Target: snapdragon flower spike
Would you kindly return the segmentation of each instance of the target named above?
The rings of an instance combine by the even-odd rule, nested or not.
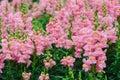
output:
[[[61,64],[68,67],[73,67],[74,66],[75,58],[72,57],[72,56],[68,56],[66,57],[61,60]]]
[[[5,39],[3,39],[2,42],[2,46],[3,46],[1,50],[5,57],[3,58],[6,60],[14,60],[18,62],[19,63],[28,63],[29,59],[30,59],[30,55],[32,55],[34,51],[34,46],[32,41],[30,40],[24,41],[16,39],[10,39],[10,41],[8,41]]]
[[[54,12],[60,9],[62,9],[60,8],[64,6],[64,0],[39,0],[39,11],[43,12],[46,11],[46,13],[53,15],[54,15]]]
[[[1,44],[2,48],[1,51],[4,55],[4,57],[5,55],[4,60],[13,60],[12,53],[9,49],[8,44],[9,46],[9,42],[5,39],[2,39],[2,43]]]
[[[49,80],[50,78],[49,79],[49,74],[44,74],[42,72],[38,79],[39,80]]]
[[[98,60],[96,66],[96,71],[99,72],[104,71],[102,70],[106,67],[106,63],[105,65],[106,58],[105,54],[100,54],[102,55],[98,56]]]
[[[46,57],[48,58],[44,59],[43,63],[44,61],[44,65],[47,70],[51,68],[56,65],[56,63],[52,58]]]
[[[83,66],[82,64],[83,70],[87,71],[91,70],[91,66],[88,61],[89,60],[83,59]]]
[[[0,54],[0,73],[2,73],[2,69],[3,69],[5,65],[4,60],[4,56],[5,58],[4,54]]]
[[[49,40],[49,37],[44,36],[43,37],[41,33],[40,33],[36,35],[34,35],[33,40],[35,42],[36,52],[37,55],[43,55],[43,50],[48,49],[46,48],[51,48],[51,44]]]
[[[23,72],[22,75],[23,79],[26,80],[30,80],[31,72],[27,73]]]
[[[22,13],[21,12],[16,12],[15,14],[11,13],[9,14],[7,19],[8,19],[7,22],[8,23],[7,26],[9,26],[8,30],[10,28],[11,31],[15,33],[16,32],[16,29],[18,29],[22,31],[24,30],[24,24],[22,19]],[[10,28],[11,26],[12,28]],[[18,27],[18,28],[17,28]],[[12,30],[11,29],[12,29]]]
[[[5,1],[1,1],[0,6],[1,13],[0,14],[0,19],[2,19],[2,26],[1,30],[2,32],[1,36],[2,38],[6,38],[10,35],[8,34],[17,34],[17,32],[21,33],[22,34],[26,34],[24,35],[29,34],[33,31],[31,31],[32,27],[32,23],[31,22],[33,18],[36,18],[40,16],[38,15],[41,15],[39,10],[37,6],[38,4],[39,3],[33,4],[31,4],[31,0],[30,1],[26,0],[28,1],[24,0],[17,0],[19,1],[13,0],[11,5],[7,0],[3,0]],[[21,6],[23,2],[27,7],[27,8],[31,6],[30,5],[34,6],[30,9],[28,9],[28,13],[24,14],[21,12]],[[14,7],[15,5],[19,5],[18,4],[20,5],[18,7]],[[30,3],[29,5],[27,4]]]
[[[7,28],[6,28],[4,24],[2,24],[1,31],[2,34],[0,35],[2,39],[4,39],[8,38]]]
[[[28,32],[28,35],[32,30],[32,26],[33,28],[31,21],[32,23],[33,18],[32,17],[28,17],[26,20],[26,32]]]
[[[63,26],[65,25],[60,24],[62,23],[58,21],[60,20],[55,18],[53,19],[51,19],[49,24],[46,26],[47,30],[47,33],[49,33],[50,42],[56,44],[56,47],[64,47],[68,49],[72,47],[73,44],[71,40],[68,40],[68,34],[65,34],[69,32],[67,31],[68,32],[64,31],[68,29],[69,28],[65,29],[67,28]]]
[[[12,3],[13,6],[15,7],[19,7],[21,5],[22,1],[23,0],[13,0]]]
[[[64,9],[59,10],[61,11],[56,11],[55,13],[56,17],[55,18],[51,18],[49,23],[46,27],[47,31],[48,34],[49,32],[49,35],[51,43],[57,44],[56,45],[56,47],[63,47],[68,49],[72,47],[73,46],[73,42],[70,40],[69,39],[68,34],[69,36],[69,31],[67,30],[69,30],[71,25],[70,24],[70,17],[69,12],[66,12],[66,9],[62,8]]]

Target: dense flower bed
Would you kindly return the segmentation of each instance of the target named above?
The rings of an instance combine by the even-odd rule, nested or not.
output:
[[[0,71],[0,79],[3,80],[61,80],[116,80],[120,79],[120,71],[111,73],[110,70],[115,71],[115,69],[120,70],[119,66],[120,56],[119,50],[120,51],[119,47],[120,41],[119,42],[120,30],[120,5],[119,0],[41,0],[35,2],[31,0],[14,0],[10,1],[8,0],[4,0],[0,2],[0,30],[1,38]],[[113,75],[113,77],[110,76]]]

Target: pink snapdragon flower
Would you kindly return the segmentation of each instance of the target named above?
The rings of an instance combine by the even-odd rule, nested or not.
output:
[[[22,18],[22,13],[21,12],[17,12],[14,14],[12,13],[8,14],[7,20],[7,24],[9,31],[10,29],[13,33],[17,32],[18,28],[20,31],[24,31],[24,24]]]
[[[34,48],[33,42],[30,40],[25,41],[25,42],[21,40],[15,39],[10,39],[10,41],[8,41],[5,39],[3,39],[2,42],[2,46],[3,46],[1,50],[5,57],[4,59],[7,60],[14,60],[18,62],[19,63],[28,63],[29,59],[30,59],[30,55],[33,54]]]
[[[71,57],[72,56],[68,56],[66,57],[61,60],[61,64],[65,66],[72,67],[74,66],[75,58]]]
[[[56,63],[52,58],[47,57],[47,58],[43,60],[45,61],[43,61],[46,69],[52,68],[52,67],[56,65]]]
[[[2,25],[1,30],[2,34],[0,36],[4,39],[8,37],[7,28],[4,26],[6,25]]]
[[[51,48],[50,44],[51,44],[49,40],[49,37],[42,36],[42,34],[37,34],[39,35],[34,35],[33,40],[35,42],[36,48],[36,54],[38,55],[42,55],[44,53],[42,51],[46,49],[47,48]]]
[[[32,17],[28,17],[26,21],[26,27],[28,32],[32,30],[32,26],[33,28],[31,21],[32,23],[33,18]]]
[[[120,6],[115,6],[114,8],[115,14],[113,15],[117,16],[120,16]]]
[[[102,54],[104,55],[101,55],[98,57],[98,61],[96,65],[97,66],[96,69],[98,72],[104,71],[103,70],[106,66],[105,62],[106,58],[105,54]]]
[[[49,79],[49,74],[45,74],[41,73],[41,75],[40,75],[38,80],[49,80],[50,78]]]
[[[87,60],[83,59],[83,64],[84,62],[83,66],[82,64],[83,70],[88,71],[91,69],[91,66]]]
[[[111,43],[115,43],[117,39],[116,33],[117,35],[116,31],[118,30],[115,28],[110,27],[108,28],[107,28],[105,32],[107,35],[108,41],[109,39]]]
[[[5,65],[4,60],[4,55],[2,54],[0,54],[0,73],[2,73],[2,69],[3,69]]]
[[[39,10],[42,11],[46,10],[47,13],[52,14],[53,14],[54,11],[57,10],[58,5],[58,1],[56,0],[40,0],[39,3]]]
[[[76,47],[75,50],[75,57],[77,58],[81,58],[81,54],[83,50],[79,47]]]
[[[30,80],[31,73],[27,73],[23,72],[22,75],[23,79],[26,80]]]
[[[20,5],[22,2],[22,0],[13,0],[12,2],[13,6],[17,6],[16,7],[20,6]]]

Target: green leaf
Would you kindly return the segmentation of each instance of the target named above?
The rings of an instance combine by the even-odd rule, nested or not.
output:
[[[80,70],[79,73],[78,79],[81,80],[82,80],[82,74]]]
[[[98,72],[97,75],[97,77],[102,78],[103,77],[103,73],[102,72]]]
[[[117,19],[117,20],[120,26],[120,15]]]
[[[117,74],[117,75],[120,80],[120,70]]]
[[[28,12],[28,8],[26,4],[24,3],[22,3],[20,9],[23,14],[26,14]]]

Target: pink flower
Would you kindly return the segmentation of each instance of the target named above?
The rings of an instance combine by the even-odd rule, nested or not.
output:
[[[49,80],[49,74],[45,74],[41,73],[41,75],[40,75],[38,80]]]
[[[91,64],[95,64],[97,61],[96,56],[93,54],[89,54],[88,58],[88,62]]]
[[[89,45],[93,45],[98,41],[93,37],[90,37],[86,38],[86,40],[84,42]]]
[[[18,58],[17,62],[20,63],[26,63],[27,54],[26,56],[24,55],[19,55]]]
[[[27,31],[32,30],[32,22],[31,24],[32,20],[32,17],[28,17],[26,21],[26,28],[29,30]]]
[[[47,58],[43,60],[45,61],[43,61],[46,69],[52,68],[52,67],[56,65],[56,63],[52,58],[47,57]]]
[[[6,24],[7,22],[6,26],[7,24],[8,29],[12,31],[14,33],[15,33],[19,30],[22,32],[24,32],[24,25],[22,17],[22,12],[16,12],[15,14],[13,13],[9,13],[7,19]]]
[[[19,63],[28,63],[29,58],[30,60],[30,55],[33,54],[34,48],[33,42],[32,41],[28,39],[29,40],[25,40],[27,41],[25,42],[21,40],[15,39],[11,39],[7,41],[5,40],[7,39],[3,39],[2,42],[2,46],[3,46],[1,50],[3,52],[4,56],[4,60],[14,60],[18,62]]]
[[[46,13],[52,14],[54,10],[56,10],[58,5],[57,0],[49,0],[51,1],[47,0],[40,0],[39,5],[39,10],[42,11],[46,10],[48,12]]]
[[[84,52],[92,52],[94,48],[94,45],[86,45],[82,48],[86,51]]]
[[[74,43],[70,40],[66,40],[65,43],[64,47],[67,49],[68,49],[72,48],[73,44]]]
[[[23,72],[22,75],[23,79],[26,80],[30,80],[31,73],[27,73]]]
[[[105,24],[108,26],[114,26],[112,25],[115,21],[115,18],[110,16],[107,16],[103,18],[104,25]]]
[[[71,57],[72,56],[69,56],[65,57],[65,58],[61,60],[61,64],[65,66],[72,67],[74,66],[75,58]]]
[[[50,63],[46,63],[48,62],[44,63],[46,69],[49,69],[50,67]]]
[[[87,60],[83,59],[83,66],[82,64],[83,70],[88,71],[91,69],[91,66]]]
[[[41,13],[39,12],[41,11],[36,11],[32,13],[32,17],[35,18],[39,17]]]
[[[116,33],[117,35],[116,30],[117,29],[110,27],[106,29],[105,34],[107,35],[108,41],[109,39],[111,43],[115,43],[117,39]]]
[[[13,6],[17,6],[18,7],[22,2],[22,0],[13,0],[12,2]]]
[[[77,58],[81,58],[81,55],[82,49],[78,47],[76,47],[75,50],[76,50],[75,53],[75,57]]]
[[[103,71],[103,70],[106,66],[105,61],[103,60],[99,60],[96,65],[97,65],[96,68],[97,72],[99,72]]]
[[[10,53],[6,53],[5,56],[5,58],[3,59],[8,60],[13,60],[13,58],[11,54]]]
[[[27,61],[27,67],[26,65],[27,69],[30,65],[32,61],[30,60]]]
[[[65,39],[63,38],[59,38],[61,39],[58,39],[56,43],[56,47],[63,47],[65,43]]]
[[[40,0],[39,4],[39,8],[40,10],[44,10],[46,8],[47,4],[49,1],[50,0]]]
[[[115,6],[114,9],[115,12],[114,13],[115,16],[120,16],[120,6]]]
[[[73,44],[77,46],[78,48],[78,46],[81,47],[84,45],[83,40],[84,40],[84,36],[72,36]]]
[[[48,40],[49,37],[42,36],[41,34],[37,34],[39,35],[34,35],[33,40],[35,42],[36,48],[36,54],[38,55],[42,55],[44,53],[42,51],[46,49],[46,48],[50,48],[50,44],[51,46],[49,39]]]
[[[1,30],[2,34],[0,35],[3,39],[8,37],[7,28],[3,25],[2,24]]]
[[[107,43],[105,44],[101,43],[97,43],[97,45],[96,43],[94,48],[96,48],[94,49],[98,51],[103,49],[104,48],[108,47]]]
[[[4,55],[2,54],[0,54],[0,73],[2,73],[2,69],[3,69],[5,65],[4,60]]]

